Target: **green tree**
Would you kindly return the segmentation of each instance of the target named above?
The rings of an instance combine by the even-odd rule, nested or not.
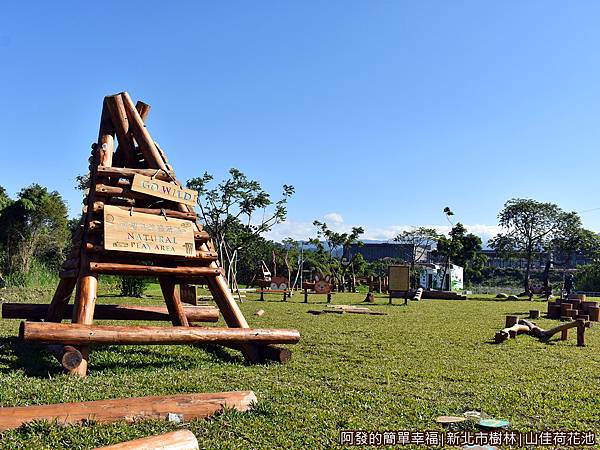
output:
[[[442,279],[445,279],[450,263],[454,263],[464,268],[464,277],[466,284],[474,279],[481,277],[481,271],[485,265],[486,257],[480,254],[482,247],[482,242],[480,237],[472,233],[467,233],[467,229],[459,222],[454,225],[449,233],[448,237],[442,236],[438,239],[437,246],[435,253],[443,257],[445,266]]]
[[[352,271],[352,261],[356,254],[348,260],[347,257],[351,245],[363,245],[359,238],[364,232],[363,227],[353,227],[349,233],[339,233],[330,229],[326,223],[316,220],[312,223],[317,229],[317,237],[310,241],[317,246],[318,251],[328,255],[331,266],[331,274],[338,283],[341,291],[345,291],[345,278],[348,270]],[[333,256],[339,249],[341,252],[338,259]],[[323,245],[323,239],[327,246],[326,251]]]
[[[50,267],[58,267],[64,258],[63,252],[67,244],[70,235],[67,224],[67,206],[58,192],[49,192],[46,188],[37,184],[33,184],[20,191],[15,201],[11,202],[0,211],[0,244],[5,254],[4,263],[4,270],[8,275],[19,276],[28,273],[35,259]]]
[[[233,168],[229,170],[229,178],[212,187],[209,186],[213,179],[212,175],[206,173],[202,176],[188,180],[187,187],[198,191],[198,204],[201,212],[200,217],[206,230],[211,236],[214,242],[221,261],[227,271],[235,276],[235,263],[239,252],[264,233],[270,231],[275,224],[283,222],[287,214],[287,202],[294,192],[293,186],[284,185],[281,198],[274,203],[271,199],[270,194],[266,192],[258,181],[248,179],[240,170]]]
[[[422,259],[432,248],[442,236],[434,228],[420,227],[413,227],[409,230],[406,230],[396,236],[393,241],[409,245],[411,250],[408,262],[410,266],[411,280],[411,287],[415,288],[417,275],[415,266],[417,262],[422,260]]]
[[[557,204],[540,202],[530,199],[515,198],[507,201],[498,216],[500,225],[504,231],[490,240],[490,246],[503,256],[517,256],[526,260],[526,269],[523,281],[523,285],[526,291],[528,290],[533,259],[535,255],[551,247],[551,242],[564,235],[569,233],[568,229],[575,227],[579,219],[576,213],[565,213]]]

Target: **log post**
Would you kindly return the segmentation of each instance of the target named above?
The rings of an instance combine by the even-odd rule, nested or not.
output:
[[[151,168],[162,169],[166,171],[168,170],[155,144],[146,128],[142,119],[139,113],[136,109],[128,93],[126,92],[121,93],[131,130],[139,147],[143,154],[147,164]]]
[[[55,292],[52,300],[47,310],[45,320],[49,322],[61,322],[64,316],[63,312],[65,307],[68,303],[77,283],[77,277],[72,278],[61,278]]]
[[[72,346],[66,345],[57,344],[47,345],[47,350],[55,357],[65,370],[71,371],[77,369],[81,363],[83,359],[81,352]]]
[[[566,341],[568,338],[568,329],[565,329],[561,331],[561,338],[559,338],[563,341]]]
[[[95,274],[86,271],[78,280],[77,291],[73,312],[72,323],[77,324],[90,325],[93,323],[94,309],[96,301],[98,280]],[[86,376],[89,356],[89,346],[78,348],[82,356],[82,363],[70,371],[71,374],[82,376]],[[82,252],[82,258],[87,258],[84,252]]]
[[[112,166],[112,161],[114,149],[114,140],[115,130],[110,117],[110,112],[105,98],[103,105],[101,116],[99,137],[96,149],[98,153],[98,159],[99,165],[108,166]]]
[[[577,324],[577,347],[581,347],[585,346],[585,329],[586,321],[583,319],[578,319],[576,320]]]
[[[173,326],[190,326],[184,311],[176,285],[176,280],[172,277],[159,277],[159,282],[171,319]]]
[[[307,288],[304,288],[304,303],[308,303],[308,292]]]
[[[507,315],[506,318],[505,323],[505,327],[508,328],[509,328],[518,323],[518,316],[514,315]]]

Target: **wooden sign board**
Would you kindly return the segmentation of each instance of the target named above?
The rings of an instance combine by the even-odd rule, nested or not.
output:
[[[135,174],[132,184],[131,190],[137,192],[164,199],[192,206],[195,206],[197,202],[197,191],[180,187],[176,184],[170,183],[139,174]]]
[[[405,265],[389,265],[389,291],[408,291],[410,287],[409,284],[409,266]]]
[[[187,284],[180,284],[180,298],[183,303],[194,305],[197,305],[197,295],[196,286],[191,285]]]
[[[195,247],[193,223],[190,221],[154,215],[128,211],[115,206],[107,205],[104,208],[104,247],[107,250],[167,255],[195,257]]]

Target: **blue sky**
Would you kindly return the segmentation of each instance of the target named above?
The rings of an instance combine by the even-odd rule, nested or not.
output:
[[[296,186],[296,194],[289,206],[289,222],[271,233],[276,238],[291,235],[300,239],[313,232],[311,221],[325,218],[338,229],[363,224],[368,238],[385,239],[408,225],[447,225],[441,209],[450,205],[458,219],[485,237],[495,231],[497,213],[509,197],[526,197],[555,202],[567,210],[583,211],[584,226],[600,232],[600,210],[586,211],[600,206],[598,169],[600,140],[600,2],[490,1],[169,2],[3,2],[0,8],[0,149],[3,166],[0,183],[12,194],[34,181],[61,192],[76,215],[82,195],[73,189],[75,175],[85,172],[90,144],[96,139],[102,96],[124,91],[153,105],[147,128],[166,151],[181,180],[208,172],[220,180],[231,166],[239,168],[275,195],[284,183]]]

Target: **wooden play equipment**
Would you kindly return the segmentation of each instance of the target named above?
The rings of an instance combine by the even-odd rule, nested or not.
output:
[[[529,334],[543,341],[548,341],[554,335],[561,332],[561,340],[567,340],[568,336],[568,330],[572,328],[577,328],[577,346],[585,346],[585,329],[592,327],[592,323],[583,318],[564,323],[548,330],[544,330],[531,321],[524,319],[519,319],[518,316],[508,315],[506,318],[505,328],[496,333],[495,338],[495,343],[500,343],[510,338],[514,338],[519,334]]]
[[[566,299],[558,299],[553,302],[548,302],[547,311],[547,317],[551,319],[562,320],[570,320],[587,317],[590,322],[598,322],[600,319],[600,310],[599,303],[594,301],[587,301],[585,294],[572,294]]]
[[[177,421],[184,422],[199,418],[205,418],[213,415],[225,409],[233,409],[243,412],[247,411],[255,405],[258,400],[252,391],[235,391],[233,392],[178,394],[179,395],[129,398],[93,401],[0,408],[0,431],[17,428],[26,423],[38,420],[56,421],[60,424],[77,423],[90,420],[100,423],[108,423],[118,421],[134,422],[145,419],[168,420],[170,415],[175,417]]]
[[[283,294],[283,301],[286,301],[289,296],[291,296],[291,290],[288,284],[288,280],[286,277],[278,276],[272,276],[270,271],[263,260],[259,266],[260,276],[253,283],[259,287],[260,300],[264,302],[264,294]]]
[[[249,363],[259,363],[266,359],[282,361],[289,359],[289,350],[270,345],[276,342],[296,343],[300,335],[294,330],[252,330],[232,296],[209,236],[197,222],[194,207],[197,201],[197,192],[181,187],[163,151],[151,137],[145,123],[150,107],[141,101],[134,105],[127,92],[104,98],[98,141],[92,147],[90,162],[90,185],[84,200],[83,216],[73,239],[71,252],[60,272],[60,281],[42,322],[26,322],[21,327],[21,338],[58,345],[73,344],[81,355],[81,363],[76,367],[65,367],[72,373],[85,376],[87,372],[89,344],[103,343],[108,344],[125,343],[148,344],[213,342],[240,349]],[[120,316],[111,315],[111,319],[144,320],[150,312],[138,307],[129,308],[115,305],[110,308],[96,307],[96,294],[99,274],[157,277],[166,303],[166,308],[151,313],[163,321],[167,312],[173,327],[112,326],[93,326],[94,319],[105,318],[109,311],[128,311]],[[197,309],[191,310],[182,305],[177,284],[206,284],[229,328],[190,328],[191,322],[198,319],[213,319],[215,312]],[[33,310],[29,316],[22,308],[18,316],[39,321],[39,310]],[[72,312],[72,324],[59,324],[65,315]],[[75,288],[76,292],[73,309],[66,307]],[[65,352],[55,352],[63,361]],[[115,133],[119,142],[115,146]]]
[[[308,303],[308,299],[309,295],[326,295],[327,301],[330,304],[332,297],[333,285],[330,281],[330,277],[316,274],[313,282],[304,282],[303,285],[304,299],[304,303]]]
[[[199,450],[198,442],[194,434],[188,430],[179,430],[174,432],[133,440],[105,447],[96,448],[95,450]]]

